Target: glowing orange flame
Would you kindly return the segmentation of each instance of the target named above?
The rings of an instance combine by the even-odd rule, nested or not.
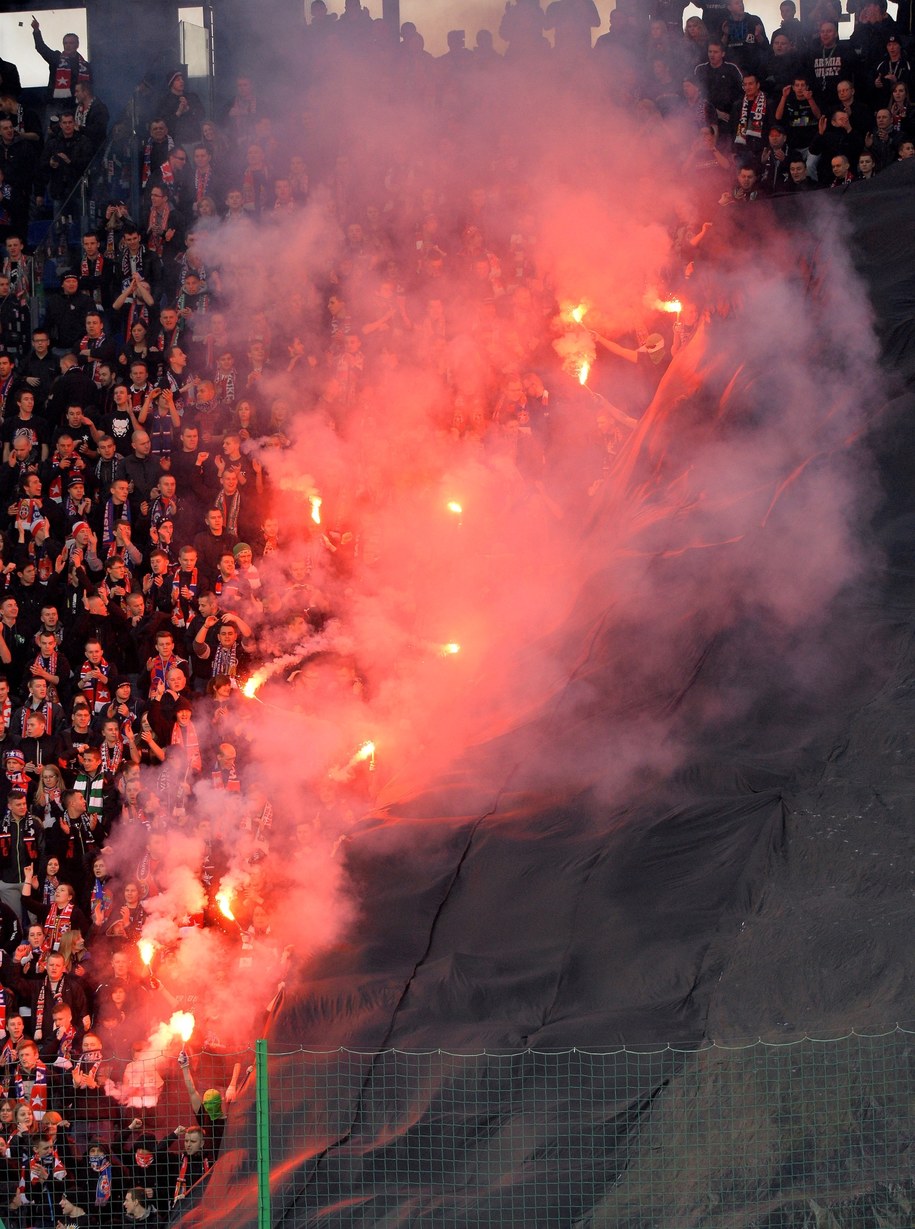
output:
[[[591,365],[585,357],[581,362],[578,374],[578,378],[580,385],[584,386],[587,382]]]
[[[683,305],[681,301],[677,299],[672,299],[668,300],[656,300],[655,306],[657,310],[671,314],[679,314],[682,310]]]
[[[215,899],[223,916],[230,920],[235,921],[235,916],[232,910],[230,894],[227,890],[222,889],[216,894]]]
[[[347,782],[352,779],[354,769],[360,763],[368,761],[369,772],[375,772],[375,764],[376,744],[369,739],[361,745],[353,754],[344,766],[339,766],[329,769],[328,775],[332,781]]]
[[[322,499],[319,495],[315,494],[310,497],[311,513],[311,519],[315,525],[321,525],[321,515]]]
[[[460,516],[463,511],[462,505],[456,501],[451,501],[446,504],[448,510],[454,514]]]
[[[583,301],[575,305],[568,303],[564,304],[560,310],[560,320],[567,326],[572,325],[581,326],[584,318],[589,309],[589,304]]]
[[[241,690],[243,695],[249,699],[255,699],[258,691],[262,684],[266,681],[268,674],[266,670],[257,671],[246,681]]]
[[[137,944],[138,950],[143,964],[148,967],[151,963],[155,950],[155,945],[152,940],[144,939],[140,939]]]
[[[459,653],[461,649],[460,643],[450,642],[441,646],[441,652],[443,656],[455,655]]]
[[[183,1043],[187,1043],[193,1033],[195,1026],[195,1019],[192,1013],[179,1011],[173,1013],[168,1026],[172,1033],[180,1037]]]

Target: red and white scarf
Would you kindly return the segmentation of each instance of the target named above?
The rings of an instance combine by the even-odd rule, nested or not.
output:
[[[44,931],[43,950],[47,953],[59,951],[61,939],[72,928],[73,903],[69,902],[62,910],[56,904],[52,904],[44,924]]]
[[[33,1086],[28,1103],[36,1117],[40,1119],[44,1114],[47,1108],[47,1070],[45,1064],[39,1060],[33,1072],[29,1073],[28,1077],[24,1078],[21,1066],[17,1068],[16,1076],[13,1082],[16,1100],[25,1101],[25,1085],[29,1080],[33,1080]],[[35,1040],[40,1039],[39,1030],[35,1030]]]
[[[39,667],[52,676],[57,676],[58,653],[55,651],[45,658],[39,652],[32,664]],[[57,687],[48,680],[48,700],[45,712],[46,724],[46,733],[52,734],[52,717],[51,704],[58,702]]]
[[[112,776],[117,772],[123,759],[124,752],[123,745],[123,741],[119,740],[112,749],[107,742],[103,741],[100,748],[101,754],[101,767],[103,772]]]
[[[180,665],[180,659],[173,653],[166,659],[159,654],[152,658],[150,669],[150,683],[148,696],[149,700],[155,698],[155,692],[160,681],[164,687],[167,682],[167,674],[169,670]]]
[[[79,689],[87,701],[92,711],[96,714],[111,701],[109,677],[111,668],[103,656],[101,661],[95,665],[90,664],[86,659],[80,669]],[[96,669],[102,672],[103,679],[89,678],[90,673]]]
[[[754,140],[762,140],[765,135],[765,128],[767,113],[767,98],[761,89],[756,99],[752,102],[745,96],[742,101],[735,144],[746,144],[747,137]]]
[[[52,1149],[51,1153],[43,1159],[33,1155],[30,1165],[30,1179],[32,1185],[39,1185],[45,1183],[47,1169],[51,1167],[54,1180],[62,1181],[66,1176],[67,1170],[60,1160],[56,1149]]]
[[[45,733],[49,735],[52,733],[53,720],[52,707],[50,700],[46,700],[36,708],[26,707],[23,708],[20,720],[21,724],[20,736],[24,737],[28,718],[34,714],[42,714],[45,719]]]
[[[72,56],[61,53],[54,74],[54,79],[52,95],[55,100],[73,99],[76,83],[88,83],[91,79],[89,64],[77,53]]]
[[[188,1183],[187,1178],[189,1163],[189,1158],[186,1152],[182,1157],[181,1163],[173,1194],[173,1204],[177,1203],[186,1197],[188,1189]],[[206,1156],[202,1156],[202,1176],[208,1172],[210,1167],[209,1161]]]
[[[160,207],[152,206],[149,215],[147,231],[147,236],[149,249],[161,257],[163,253],[165,233],[168,229],[168,224],[170,209],[168,202]]]
[[[141,187],[145,188],[151,176],[152,170],[152,166],[151,162],[153,149],[153,142],[149,140],[144,144],[143,151],[143,163],[142,170]],[[168,136],[166,145],[168,154],[174,147],[174,142],[172,137]]]
[[[183,728],[176,720],[171,737],[171,746],[184,746],[187,756],[188,771],[200,773],[202,767],[202,761],[197,734],[192,720]]]

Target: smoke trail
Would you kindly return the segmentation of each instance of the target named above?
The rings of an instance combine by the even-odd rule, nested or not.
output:
[[[594,92],[587,72],[573,85],[508,69],[456,86],[454,101],[421,72],[376,76],[373,57],[336,49],[310,91],[296,95],[294,65],[276,61],[293,103],[280,150],[309,149],[314,192],[294,217],[262,224],[232,223],[202,238],[203,257],[219,265],[240,352],[267,319],[273,361],[257,395],[271,426],[250,449],[266,466],[281,548],[259,565],[269,601],[259,638],[267,659],[252,696],[236,697],[245,729],[241,797],[198,785],[194,831],[169,845],[165,892],[151,902],[149,934],[170,948],[161,975],[175,990],[206,984],[209,1016],[237,1038],[254,1027],[295,946],[294,968],[306,976],[310,957],[339,940],[353,914],[340,843],[368,811],[413,796],[473,748],[552,710],[557,716],[549,746],[534,738],[517,768],[518,784],[560,791],[590,783],[619,801],[650,772],[667,773],[682,761],[699,724],[725,722],[759,699],[755,670],[771,659],[813,700],[829,650],[817,642],[832,601],[870,562],[858,528],[872,493],[868,472],[848,449],[874,401],[875,351],[869,317],[837,225],[824,208],[814,243],[761,209],[735,220],[674,173],[685,130],[676,124],[644,126],[637,109]],[[237,916],[265,904],[271,931],[243,967],[231,918],[207,931],[175,924],[202,909],[194,873],[215,845],[216,881],[228,885]],[[636,407],[648,355],[631,365],[596,345],[591,330],[635,348],[654,331],[671,341],[673,321],[654,304],[676,294],[699,321],[653,395]],[[538,371],[550,390],[550,444],[544,464],[524,430],[484,430],[513,379]],[[698,669],[705,646],[727,635],[741,645],[741,666],[684,718],[670,699]],[[345,297],[365,365],[332,346],[325,304],[332,290]],[[458,250],[471,223],[507,258],[498,273]],[[611,453],[599,422],[619,408],[639,425],[623,429]],[[346,228],[355,221],[370,230],[373,205],[380,221],[369,256]],[[506,765],[477,761],[480,790],[502,784]],[[380,344],[359,328],[391,313]],[[592,362],[587,388],[561,366]],[[708,219],[713,227],[694,251],[683,244]],[[271,805],[270,831],[258,833],[258,814]],[[304,579],[298,606],[290,605],[289,584]],[[126,838],[116,852],[121,866],[133,857]]]

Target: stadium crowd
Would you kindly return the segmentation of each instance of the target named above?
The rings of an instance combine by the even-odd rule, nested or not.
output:
[[[244,683],[292,647],[284,674],[308,688],[329,664],[333,686],[358,698],[365,684],[356,659],[307,650],[335,613],[335,600],[363,565],[365,521],[376,504],[369,458],[345,497],[310,502],[274,481],[275,457],[295,450],[304,415],[351,441],[368,432],[407,372],[423,372],[437,436],[547,492],[576,430],[576,498],[590,499],[702,310],[689,288],[697,263],[714,258],[718,211],[768,195],[842,187],[915,153],[906,11],[891,21],[884,3],[859,6],[850,38],[840,39],[839,5],[822,0],[800,21],[792,0],[771,32],[737,0],[684,19],[684,0],[621,0],[592,48],[598,16],[592,0],[509,0],[500,27],[504,58],[485,29],[467,49],[463,31],[449,33],[447,54],[433,59],[410,23],[397,41],[354,0],[337,17],[316,0],[293,54],[326,88],[358,58],[387,100],[409,97],[441,119],[440,147],[349,143],[350,128],[317,125],[241,75],[226,106],[210,116],[180,69],[141,87],[139,145],[93,93],[92,70],[73,34],[52,50],[33,21],[36,51],[50,66],[43,110],[22,105],[17,67],[0,60],[0,416],[0,756],[0,1174],[4,1221],[22,1227],[165,1220],[213,1161],[240,1073],[221,1057],[217,1027],[198,1014],[192,1063],[174,1031],[151,1048],[156,1026],[200,1003],[195,988],[169,980],[169,952],[141,953],[150,901],[168,892],[166,845],[176,831],[197,837],[202,908],[174,920],[180,934],[202,927],[224,932],[227,975],[255,959],[282,974],[288,957],[270,939],[277,880],[264,884],[277,799],[256,774]],[[694,219],[673,221],[666,292],[679,295],[678,313],[649,313],[625,336],[572,324],[539,267],[532,182],[496,135],[487,171],[467,182],[455,115],[490,80],[560,79],[576,66],[608,104],[628,109],[642,129],[677,133],[681,177],[703,206]],[[258,291],[252,269],[316,211],[338,234],[318,275],[290,300]],[[85,173],[98,223],[42,277],[49,293],[37,319],[34,227],[67,211]],[[228,925],[216,899],[230,856],[212,821],[214,797],[233,800],[247,876]],[[613,378],[613,404],[580,386],[567,361],[597,347]],[[584,421],[562,413],[576,398],[589,408]],[[326,784],[302,810],[329,806]],[[129,216],[134,185],[143,203],[139,218]],[[359,790],[345,773],[334,789]]]

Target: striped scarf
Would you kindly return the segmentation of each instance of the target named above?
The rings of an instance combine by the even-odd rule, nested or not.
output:
[[[97,665],[92,665],[86,660],[81,667],[78,685],[81,692],[87,701],[93,713],[99,713],[111,700],[109,677],[112,669],[103,657]],[[102,679],[90,678],[89,674],[96,669],[100,670],[104,676]]]
[[[108,489],[116,479],[124,477],[124,459],[117,455],[110,459],[99,459],[95,467],[95,476],[99,485],[103,489]]]
[[[218,373],[215,378],[216,396],[218,401],[225,403],[230,402],[234,402],[236,398],[236,388],[237,372],[233,369],[225,373]]]
[[[90,1165],[97,1175],[95,1198],[94,1203],[97,1208],[108,1204],[111,1198],[112,1190],[111,1178],[112,1174],[111,1160],[106,1156],[96,1156],[90,1158]]]
[[[151,525],[157,528],[163,519],[168,519],[173,520],[178,510],[177,500],[162,496],[157,496],[151,505],[149,517]]]
[[[30,1166],[30,1180],[32,1185],[43,1185],[47,1178],[47,1169],[51,1167],[54,1180],[62,1181],[66,1176],[67,1172],[58,1155],[55,1148],[48,1156],[41,1158],[33,1156]]]
[[[182,1157],[181,1163],[173,1194],[173,1206],[186,1197],[188,1189],[188,1177],[189,1157],[186,1152]],[[201,1177],[209,1171],[210,1166],[208,1158],[202,1155],[202,1170]]]
[[[42,946],[45,953],[55,952],[59,950],[61,939],[71,929],[72,923],[73,903],[69,902],[62,910],[56,904],[52,904],[44,924],[44,938]]]
[[[232,534],[236,534],[237,530],[240,508],[240,494],[237,492],[229,498],[222,491],[212,505],[213,509],[222,511],[226,529]]]
[[[85,821],[92,815],[101,816],[103,812],[104,786],[106,782],[105,774],[101,770],[92,778],[81,774],[74,783],[73,789],[83,794],[86,806],[86,815],[82,817],[87,841],[94,842],[92,831]]]
[[[214,789],[229,792],[238,793],[241,789],[241,784],[234,764],[227,770],[223,770],[217,767],[211,774],[211,783]]]
[[[202,316],[207,314],[209,310],[209,301],[210,297],[203,289],[197,295],[191,295],[183,290],[178,297],[176,305],[179,311],[189,308],[194,313]]]
[[[224,675],[230,678],[234,678],[238,670],[238,660],[237,645],[233,644],[231,648],[217,647],[213,657],[212,676]]]
[[[160,329],[157,341],[157,345],[160,352],[167,357],[172,347],[178,344],[183,322],[180,318],[178,324],[171,330],[167,334],[164,329]]]
[[[50,655],[46,657],[39,653],[34,660],[32,664],[39,667],[47,673],[51,675],[57,675],[58,655],[54,650]],[[56,687],[49,682],[48,685],[48,699],[52,699],[52,692],[54,701],[57,699]],[[45,712],[46,720],[50,721],[50,712]],[[50,725],[49,724],[46,732],[51,733]]]
[[[6,402],[9,396],[10,392],[17,377],[14,371],[7,379],[0,383],[0,413],[5,417]]]
[[[141,187],[145,188],[152,174],[152,164],[153,142],[147,139],[143,147],[143,157]],[[170,134],[167,138],[167,153],[170,153],[174,147],[174,141]]]
[[[15,825],[8,809],[0,822],[0,858],[7,859],[12,855],[14,842],[13,826],[16,827],[24,842],[28,861],[33,862],[37,861],[38,846],[37,839],[37,830],[33,819],[29,816],[23,819],[19,824]]]
[[[196,566],[189,572],[181,570],[180,565],[175,568],[172,584],[172,602],[174,609],[180,620],[179,626],[183,626],[189,623],[192,617],[192,610],[196,602],[198,587],[198,570]],[[186,588],[190,593],[190,598],[186,598],[181,595],[181,590]]]
[[[113,905],[113,897],[107,887],[107,881],[96,878],[93,884],[90,909],[92,921],[95,926],[100,927],[109,919]]]
[[[196,203],[199,205],[203,198],[210,194],[210,188],[212,181],[212,169],[203,170],[197,169],[195,172],[195,195]]]
[[[132,264],[129,251],[125,246],[121,254],[120,269],[122,280],[122,290],[126,291],[131,284],[134,269],[142,281],[144,273],[143,265],[145,248],[141,245],[138,250],[135,260]],[[127,316],[124,326],[125,336],[129,336],[135,323],[141,323],[148,328],[150,317],[149,309],[145,303],[131,294],[127,299],[128,309]]]
[[[152,660],[150,668],[150,683],[148,695],[148,699],[155,699],[155,691],[160,682],[165,688],[167,674],[170,669],[180,666],[181,663],[177,655],[173,654],[167,659],[158,654]]]
[[[748,137],[752,140],[762,140],[765,134],[765,126],[768,106],[766,96],[761,89],[756,99],[752,103],[746,96],[742,100],[735,144],[746,144]]]
[[[113,776],[118,770],[123,759],[123,741],[118,741],[112,749],[104,740],[100,747],[101,755],[101,766],[102,772]]]
[[[75,87],[77,83],[88,83],[91,79],[91,73],[89,65],[77,51],[69,55],[61,51],[55,71],[52,89],[52,99],[57,100],[73,99]]]
[[[86,495],[79,501],[75,500],[71,494],[67,496],[64,505],[64,514],[70,522],[85,520],[88,513],[92,505],[92,500]]]
[[[15,296],[25,305],[31,292],[31,281],[30,258],[22,256],[13,262],[8,256],[3,263],[3,273],[9,277],[11,293]],[[18,130],[21,133],[21,117]],[[22,109],[20,105],[19,110],[21,116]]]
[[[91,293],[96,306],[101,306],[102,302],[100,285],[104,272],[104,257],[101,253],[90,262],[84,254],[80,266],[80,281],[92,279],[95,283]]]
[[[20,720],[20,736],[24,738],[28,717],[34,714],[43,714],[45,718],[45,733],[49,735],[52,733],[53,719],[52,704],[48,698],[42,704],[37,707],[23,707],[22,714]]]
[[[272,827],[273,817],[273,809],[272,805],[268,800],[257,817],[247,813],[242,820],[240,826],[244,831],[253,832],[256,840],[262,842],[266,839],[266,835]]]
[[[33,1036],[36,1041],[41,1041],[43,1033],[43,1021],[47,992],[50,991],[55,1006],[63,1004],[62,987],[62,979],[58,981],[56,990],[47,975],[41,985],[39,992],[36,1008],[35,1026]],[[18,1094],[16,1099],[21,1099]]]
[[[189,721],[187,726],[183,727],[176,721],[172,732],[171,741],[171,746],[182,746],[186,750],[188,771],[198,773],[202,770],[202,760],[199,747],[199,743],[193,721]]]
[[[167,201],[161,208],[152,207],[149,215],[147,232],[150,251],[161,257],[163,253],[165,232],[168,228],[168,223],[170,207]]]
[[[105,505],[102,540],[103,545],[109,546],[114,540],[116,521],[125,521],[130,525],[132,520],[129,501],[127,501],[116,511],[113,499],[109,497]]]
[[[25,1100],[24,1092],[26,1083],[32,1081],[32,1089],[28,1099],[28,1103],[36,1118],[40,1120],[44,1115],[47,1108],[47,1070],[45,1064],[39,1060],[34,1071],[24,1077],[21,1066],[13,1083],[18,1102]]]
[[[58,1048],[57,1057],[64,1059],[72,1063],[73,1045],[76,1034],[76,1028],[71,1024],[62,1034],[58,1040]]]
[[[88,350],[91,355],[98,355],[100,348],[108,341],[103,331],[97,338],[91,339],[87,335],[82,338],[80,345],[80,351]],[[100,387],[99,368],[101,361],[98,357],[90,357],[88,365],[91,378],[96,388]]]

